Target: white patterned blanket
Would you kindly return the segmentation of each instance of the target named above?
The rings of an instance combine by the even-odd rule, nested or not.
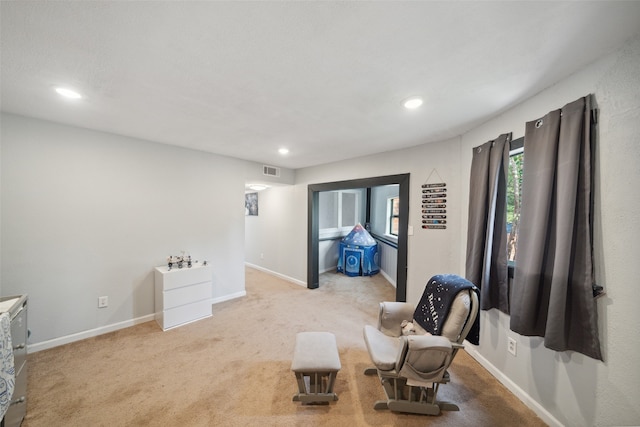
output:
[[[9,313],[0,313],[0,420],[4,416],[10,405],[15,385],[15,371],[13,350],[11,336],[11,319]]]

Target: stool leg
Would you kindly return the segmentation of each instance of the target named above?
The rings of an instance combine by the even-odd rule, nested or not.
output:
[[[338,401],[338,397],[336,393],[333,392],[333,389],[335,382],[337,372],[330,372],[329,375],[329,381],[328,386],[327,393],[332,394],[333,394],[334,401]]]
[[[336,373],[332,372],[330,372],[328,378],[327,394],[328,393],[333,393],[333,389],[335,381],[336,375]]]
[[[296,373],[296,377],[299,391],[299,393],[307,393],[306,386],[304,380],[304,374],[302,373]]]

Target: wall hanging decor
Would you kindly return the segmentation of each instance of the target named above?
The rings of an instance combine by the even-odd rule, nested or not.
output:
[[[258,192],[254,193],[245,193],[245,216],[258,216]]]
[[[422,186],[421,194],[422,206],[421,215],[422,229],[446,229],[447,219],[446,211],[447,201],[447,191],[446,184],[442,179],[435,168],[434,168]],[[430,182],[434,172],[440,182]]]

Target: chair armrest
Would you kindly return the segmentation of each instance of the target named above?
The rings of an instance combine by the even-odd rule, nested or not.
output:
[[[441,381],[452,359],[452,344],[446,337],[427,335],[411,335],[402,338],[407,340],[406,354],[400,356],[396,363],[396,368],[399,373],[407,378],[407,384],[414,385],[428,386],[429,382],[437,382]]]
[[[420,351],[434,348],[441,349],[446,351],[450,351],[454,347],[455,343],[450,342],[446,337],[430,335],[410,335],[406,337],[408,344],[408,349],[412,351]]]
[[[378,329],[385,334],[389,336],[393,336],[397,337],[402,335],[402,329],[401,324],[403,320],[412,321],[415,309],[413,305],[405,302],[390,302],[386,301],[380,303],[380,309],[378,323]]]

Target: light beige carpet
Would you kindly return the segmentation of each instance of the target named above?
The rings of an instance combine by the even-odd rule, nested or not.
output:
[[[24,427],[79,426],[437,426],[540,426],[545,424],[466,353],[460,351],[451,370],[452,382],[439,390],[441,398],[458,403],[462,410],[435,416],[410,415],[372,409],[375,400],[383,398],[384,393],[377,377],[364,375],[362,370],[370,364],[362,336],[363,325],[376,323],[379,300],[394,300],[395,290],[382,276],[349,278],[336,274],[322,274],[319,289],[310,290],[249,268],[246,275],[246,297],[214,305],[213,317],[164,332],[154,321],[108,334],[29,355],[28,406]],[[334,389],[340,400],[327,406],[300,404],[291,400],[297,389],[294,376],[290,369],[296,333],[303,331],[329,331],[336,335],[342,366]]]

